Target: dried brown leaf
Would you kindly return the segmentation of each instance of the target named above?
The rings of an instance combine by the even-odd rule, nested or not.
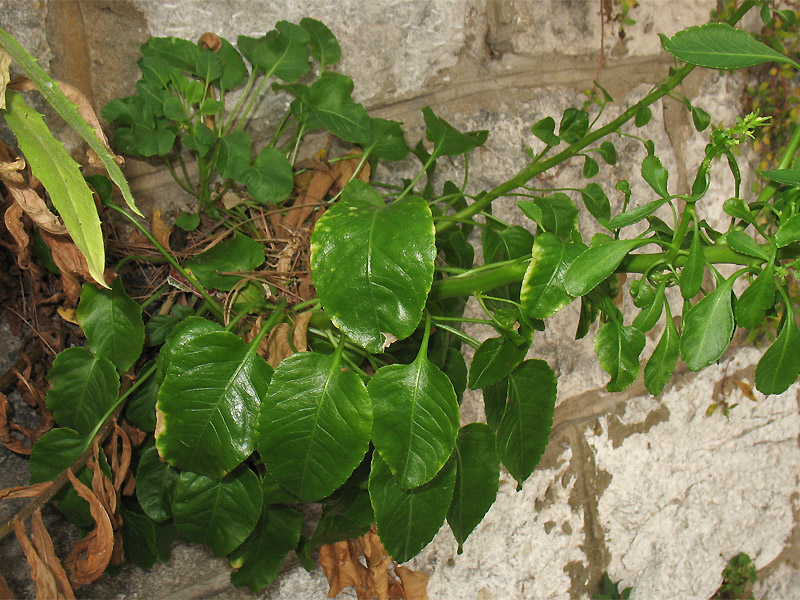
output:
[[[79,296],[82,281],[93,281],[93,278],[89,272],[87,263],[83,255],[71,239],[66,236],[54,235],[42,229],[41,234],[43,239],[50,249],[54,261],[61,273],[63,289],[71,303],[76,304]]]
[[[162,218],[161,209],[157,209],[152,216],[152,224],[151,231],[156,240],[165,248],[171,251],[170,242],[170,238],[173,228],[167,226]]]
[[[351,150],[344,155],[345,157],[352,156],[352,158],[345,158],[335,163],[331,169],[331,173],[335,180],[337,187],[341,190],[351,179],[355,178],[368,183],[370,178],[370,167],[368,162],[365,162],[354,178],[355,171],[359,166],[363,152],[361,149],[356,147]]]
[[[310,320],[313,315],[312,311],[308,311],[303,313],[298,314],[295,320],[292,338],[293,344],[299,353],[307,351],[307,331]]]
[[[405,600],[428,600],[427,589],[429,578],[427,574],[404,567],[399,565],[395,565],[394,572],[400,579],[404,593]]]
[[[220,49],[222,45],[222,42],[220,38],[216,33],[210,32],[206,32],[199,38],[198,42],[204,49],[208,48],[217,53]]]
[[[5,96],[6,88],[10,80],[10,70],[11,58],[10,54],[0,47],[0,109],[4,110],[6,107]]]
[[[36,587],[36,598],[46,600],[58,597],[58,586],[54,575],[48,566],[39,555],[33,546],[25,531],[24,524],[19,519],[15,519],[14,524],[14,528],[17,540],[25,555],[31,570],[31,575]]]
[[[735,383],[742,393],[745,396],[754,402],[757,402],[757,399],[750,384],[744,381],[736,379],[733,379],[734,384]]]
[[[30,244],[30,238],[26,230],[22,216],[24,213],[22,207],[15,203],[7,208],[4,214],[4,221],[7,229],[17,243],[17,263],[21,269],[26,270],[29,268]]]
[[[65,560],[65,564],[70,576],[70,580],[74,589],[92,582],[102,575],[112,556],[114,537],[111,521],[108,514],[94,493],[82,483],[68,470],[68,477],[79,496],[89,503],[91,515],[95,521],[96,526],[88,535],[76,542],[71,553]]]
[[[112,482],[103,471],[100,465],[99,450],[99,443],[96,437],[92,443],[93,457],[87,461],[87,465],[92,473],[92,490],[107,514],[111,519],[113,527],[114,519],[117,507],[117,500],[116,491]]]
[[[284,323],[280,323],[271,330],[267,339],[267,362],[274,368],[285,358],[292,355],[294,352],[291,347],[289,341],[289,337],[290,329],[288,324]]]
[[[53,575],[58,589],[58,598],[64,598],[70,600],[74,600],[75,596],[71,587],[66,573],[59,559],[57,558],[52,540],[47,530],[44,525],[41,514],[41,509],[37,509],[32,516],[31,520],[33,544],[39,556],[49,568]]]
[[[111,450],[108,454],[113,476],[113,487],[117,493],[120,491],[124,482],[128,475],[131,461],[132,449],[131,442],[125,430],[115,422],[114,425],[114,433],[110,445]]]
[[[43,482],[28,486],[20,486],[8,488],[0,490],[0,500],[6,500],[36,497],[44,491],[50,486],[51,482]]]
[[[62,318],[68,322],[76,325],[80,325],[77,319],[76,312],[76,308],[57,307],[57,312]]]
[[[332,544],[320,545],[319,556],[320,565],[329,582],[329,589],[328,598],[336,597],[345,587],[355,587],[360,600],[364,591],[362,584],[362,577],[359,571],[367,569],[357,560],[353,558],[347,541],[342,541]]]
[[[0,573],[0,600],[15,600],[13,593],[7,583],[4,577]]]

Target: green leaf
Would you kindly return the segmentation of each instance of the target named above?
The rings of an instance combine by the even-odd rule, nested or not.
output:
[[[162,525],[155,523],[138,508],[135,503],[125,501],[119,509],[119,513],[122,520],[122,533],[125,558],[143,569],[149,569],[159,560],[169,560],[169,548],[173,535],[169,534],[176,531],[172,525]],[[166,552],[161,548],[167,542]]]
[[[742,294],[736,304],[735,310],[736,322],[739,327],[754,329],[760,326],[764,319],[766,311],[774,305],[775,296],[774,266],[770,261],[759,275]]]
[[[255,39],[240,35],[236,42],[243,55],[255,66],[260,68],[266,73],[266,77],[275,76],[288,83],[294,82],[310,70],[307,45],[310,40],[309,33],[303,28],[287,21],[279,21],[274,29],[261,38]]]
[[[768,62],[784,62],[800,68],[796,62],[756,40],[747,32],[736,29],[725,23],[709,23],[701,26],[691,27],[679,32],[670,39],[660,33],[662,45],[666,51],[682,61],[696,65],[716,69],[735,69],[748,67]]]
[[[487,423],[492,429],[496,431],[501,421],[506,408],[508,395],[508,380],[504,379],[499,382],[482,389],[484,405],[484,411]]]
[[[83,436],[90,435],[100,420],[117,401],[120,383],[116,369],[111,361],[91,355],[85,348],[73,347],[65,350],[58,354],[47,377],[51,383],[51,387],[46,396],[46,404],[59,425],[73,429]]]
[[[509,260],[530,255],[534,241],[533,235],[526,229],[520,226],[511,226],[498,231],[489,227],[483,228],[481,238],[483,253],[484,264]]]
[[[690,299],[697,295],[701,288],[705,267],[705,259],[700,233],[696,231],[693,235],[687,260],[679,276],[679,284],[682,296],[686,299]]]
[[[258,478],[247,466],[243,465],[222,479],[213,479],[188,471],[184,471],[177,482],[175,499],[172,508],[174,522],[180,534],[192,542],[209,546],[217,556],[225,556],[241,545],[254,529],[261,513],[262,503],[262,495]]]
[[[526,316],[536,319],[548,318],[569,304],[573,298],[564,288],[564,275],[572,263],[586,248],[581,244],[563,242],[554,235],[543,231],[535,238],[531,261],[523,279],[521,291],[521,301],[522,309]]]
[[[376,449],[389,467],[397,483],[405,489],[414,488],[429,482],[440,470],[452,454],[459,427],[459,408],[455,391],[448,377],[424,356],[421,352],[412,364],[406,365],[398,364],[381,367],[372,377],[367,387],[374,412],[372,439]]]
[[[260,518],[254,530],[241,546],[231,554],[230,560],[234,570],[231,575],[231,583],[237,587],[247,586],[254,592],[264,589],[275,580],[282,562],[286,555],[297,547],[303,523],[303,516],[291,507],[269,506],[264,505]]]
[[[577,297],[585,295],[613,273],[627,255],[633,250],[650,242],[645,239],[632,239],[630,240],[612,240],[589,248],[575,258],[566,270],[563,276],[565,292],[573,297]]]
[[[642,333],[646,333],[652,329],[659,320],[663,311],[665,303],[665,293],[667,278],[665,277],[659,283],[654,295],[653,301],[636,316],[632,324],[635,327],[639,329]]]
[[[304,100],[309,106],[313,114],[325,129],[343,140],[355,143],[364,143],[370,139],[370,118],[363,106],[354,102],[351,97],[354,85],[351,79],[345,76],[334,72],[326,71],[313,83]]]
[[[634,118],[634,122],[636,127],[642,127],[648,124],[652,117],[652,111],[648,106],[644,105],[638,105]]]
[[[107,359],[116,365],[118,371],[122,374],[128,371],[139,357],[143,346],[145,333],[141,306],[127,295],[119,277],[113,281],[111,289],[98,289],[88,283],[83,285],[79,304],[76,313],[77,319],[87,338],[89,348],[96,356]]]
[[[530,344],[515,345],[507,336],[486,339],[475,352],[469,370],[469,389],[485,388],[498,382],[507,376],[525,357]]]
[[[733,229],[726,234],[726,240],[731,249],[739,253],[749,256],[761,259],[765,261],[769,260],[769,255],[754,239],[742,231]]]
[[[679,355],[680,337],[674,322],[668,310],[664,331],[644,370],[644,382],[649,393],[655,396],[660,394],[672,375]]]
[[[74,242],[86,259],[90,274],[101,285],[106,286],[104,275],[105,262],[103,236],[93,195],[80,171],[80,167],[65,150],[63,144],[54,137],[45,123],[42,115],[32,109],[18,93],[6,92],[6,110],[2,112],[6,122],[16,137],[20,149],[35,176],[41,181]]]
[[[668,181],[668,171],[662,165],[660,159],[654,155],[647,155],[642,163],[641,170],[641,175],[650,186],[657,193],[663,198],[669,196],[667,185]]]
[[[185,231],[194,231],[199,225],[200,221],[200,217],[198,213],[180,213],[175,221],[175,225]]]
[[[156,425],[156,403],[158,391],[160,384],[159,378],[155,376],[151,376],[130,396],[125,405],[125,417],[129,422],[145,432],[151,432],[155,431]],[[139,373],[144,373],[155,361],[150,361],[143,366]]]
[[[609,392],[622,391],[635,381],[640,369],[639,356],[644,348],[646,341],[644,334],[635,326],[625,326],[616,320],[611,320],[600,327],[595,339],[594,348],[602,367],[612,377],[606,387]]]
[[[617,153],[615,148],[612,142],[608,141],[604,141],[601,145],[599,149],[599,153],[605,162],[610,165],[615,165],[617,161]]]
[[[362,460],[368,448],[373,419],[373,409],[365,386],[354,372],[341,370],[339,358],[335,355],[324,355],[312,352],[293,354],[281,362],[276,368],[269,391],[262,404],[259,420],[257,449],[270,474],[286,488],[304,500],[314,501],[324,498],[343,484]]]
[[[244,272],[251,271],[263,264],[265,255],[262,245],[246,235],[236,235],[233,239],[217,244],[211,248],[187,261],[185,266],[189,269],[204,287],[220,290],[231,290],[240,281],[240,277],[236,275],[224,275],[220,273]]]
[[[424,107],[422,111],[426,126],[426,139],[434,144],[433,156],[456,156],[467,153],[476,147],[483,145],[488,137],[488,131],[483,130],[464,133],[460,132],[442,118],[436,116],[430,107]]]
[[[619,214],[605,224],[608,229],[617,230],[636,223],[650,216],[654,213],[667,202],[668,198],[660,198],[632,209],[629,209]]]
[[[256,157],[251,167],[247,168],[242,175],[242,182],[247,185],[248,193],[257,201],[264,204],[274,204],[285,200],[291,193],[293,189],[293,174],[291,166],[284,154],[276,148],[267,146]]]
[[[740,219],[750,223],[754,222],[754,217],[745,201],[739,198],[730,198],[724,202],[723,209],[725,213],[734,218]]]
[[[442,370],[452,383],[459,405],[467,386],[468,371],[466,362],[459,348],[452,347],[448,348]]]
[[[368,532],[374,520],[374,516],[369,496],[368,490],[357,487],[345,486],[325,508],[322,516],[315,529],[313,534],[301,547],[298,552],[298,557],[302,560],[311,561],[311,551],[319,545],[329,544],[358,537]]]
[[[187,40],[173,37],[152,37],[141,48],[142,54],[146,56],[155,56],[159,57],[165,61],[171,66],[192,73],[194,69],[201,49],[195,44]]]
[[[583,137],[587,132],[589,128],[589,117],[586,111],[573,108],[567,108],[563,114],[559,129],[559,138],[569,144],[573,144]]]
[[[463,543],[483,518],[495,500],[498,489],[499,471],[499,461],[497,455],[495,434],[489,426],[481,423],[472,423],[459,430],[454,456],[457,465],[453,499],[447,514],[447,520],[458,544],[458,552],[463,551]]]
[[[518,201],[518,205],[524,212],[526,207],[531,203],[541,212],[541,219],[536,222],[543,230],[556,235],[561,238],[569,239],[573,231],[577,231],[578,221],[578,210],[571,198],[564,193],[558,192],[543,198],[537,198],[532,201]],[[532,218],[532,213],[527,216]]]
[[[394,478],[391,471],[377,451],[373,455],[369,484],[369,491],[375,517],[378,533],[387,552],[398,563],[404,562],[417,555],[434,537],[443,523],[452,500],[456,476],[456,461],[448,461],[436,477],[424,486],[409,490],[402,488]]]
[[[191,317],[185,321],[180,331],[180,346],[172,349],[170,359],[166,365],[164,381],[159,392],[157,405],[162,425],[155,437],[160,456],[174,466],[211,477],[221,477],[236,467],[253,452],[255,444],[255,426],[261,400],[266,394],[272,372],[271,367],[256,353],[257,343],[245,344],[242,339],[218,326],[211,328],[203,318]]]
[[[800,240],[800,215],[794,215],[781,224],[775,234],[775,242],[778,248],[781,248],[787,246]]]
[[[783,325],[777,338],[763,355],[756,368],[755,375],[756,388],[761,392],[767,395],[784,393],[796,380],[800,371],[800,331],[790,307],[785,313]]]
[[[222,62],[220,58],[213,50],[207,48],[201,50],[197,57],[194,71],[201,79],[208,83],[217,79],[221,76],[223,68]]]
[[[692,118],[695,129],[699,132],[703,131],[709,126],[711,121],[711,117],[708,112],[698,107],[692,106],[691,111]]]
[[[320,69],[324,70],[326,66],[335,64],[341,59],[341,50],[336,38],[329,28],[321,22],[311,18],[306,17],[300,20],[300,26],[308,32],[310,40],[311,52],[313,58],[320,63]]]
[[[688,368],[693,371],[697,371],[717,361],[722,355],[728,346],[732,337],[735,325],[732,304],[733,295],[732,287],[737,275],[735,275],[717,285],[716,289],[699,301],[684,314],[680,353]]]
[[[800,186],[800,172],[789,169],[780,169],[782,170],[768,171],[762,171],[761,176],[773,181],[784,185],[796,187]]]
[[[531,132],[542,141],[549,146],[556,146],[560,144],[561,140],[558,136],[554,134],[555,126],[555,120],[551,117],[545,117],[534,124],[531,128]]]
[[[631,280],[629,287],[631,296],[635,307],[642,309],[651,305],[655,298],[655,290],[646,279]]]
[[[422,311],[433,281],[435,246],[435,229],[430,208],[423,199],[411,196],[386,206],[379,194],[366,183],[354,179],[345,187],[341,200],[332,206],[317,223],[311,238],[311,266],[314,284],[321,303],[335,325],[347,334],[349,338],[372,353],[379,353],[393,338],[404,339],[414,332],[422,317]]]
[[[171,77],[170,73],[171,65],[161,56],[152,55],[150,56],[143,56],[137,63],[142,74],[142,80],[153,83],[166,90],[171,82]]]
[[[171,508],[179,475],[178,471],[168,464],[160,459],[154,443],[150,440],[140,453],[139,463],[136,472],[136,496],[145,514],[154,521],[159,522],[165,521],[171,517]]]
[[[599,166],[596,160],[586,155],[584,158],[583,172],[583,176],[587,178],[591,178],[599,173]]]
[[[609,200],[602,187],[595,183],[591,183],[585,188],[580,191],[582,200],[587,209],[594,218],[598,220],[601,224],[610,219],[610,205]]]
[[[224,38],[220,38],[221,44],[218,55],[222,63],[223,70],[219,82],[219,86],[222,91],[233,89],[242,83],[248,74],[247,68],[240,54],[232,44]]]
[[[404,160],[410,151],[406,143],[400,122],[376,118],[370,118],[370,135],[364,146],[364,150],[365,154],[385,160],[394,161]]]
[[[525,361],[517,367],[508,379],[507,404],[497,429],[497,451],[501,462],[518,483],[518,488],[530,476],[541,458],[548,443],[551,430],[556,399],[557,383],[555,374],[545,361],[538,359]]]

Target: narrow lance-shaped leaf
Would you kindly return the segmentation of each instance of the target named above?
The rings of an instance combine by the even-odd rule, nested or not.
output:
[[[518,489],[532,473],[542,456],[549,440],[555,405],[557,384],[555,374],[545,361],[538,359],[523,361],[508,378],[508,397],[506,407],[497,429],[497,451],[501,462],[518,482]]]
[[[612,274],[629,252],[651,242],[646,239],[632,239],[630,240],[613,240],[588,248],[573,261],[564,274],[564,288],[568,295],[575,297],[583,296]]]
[[[680,350],[681,356],[690,370],[697,371],[713,363],[720,358],[729,344],[735,327],[732,304],[733,293],[732,288],[734,282],[741,272],[739,272],[719,283],[715,290],[699,301],[683,315],[683,327]]]
[[[102,230],[93,195],[82,175],[79,166],[66,151],[62,142],[55,139],[40,114],[32,109],[18,93],[6,92],[7,108],[3,116],[16,137],[20,148],[35,175],[46,189],[74,242],[86,259],[89,271],[94,279],[101,285],[106,286],[104,278],[105,258]]]
[[[625,326],[616,319],[612,319],[599,329],[594,342],[594,348],[602,367],[612,377],[605,388],[611,392],[622,391],[635,381],[640,369],[639,356],[644,348],[646,341],[644,334],[636,326]]]
[[[692,239],[686,263],[683,267],[679,277],[679,285],[683,298],[690,299],[697,295],[701,288],[705,267],[705,259],[701,237],[699,230],[695,229]]]
[[[660,318],[665,304],[665,290],[668,279],[665,276],[659,283],[655,291],[653,301],[636,316],[632,325],[644,333],[646,333],[654,327]]]
[[[255,427],[262,398],[266,395],[272,369],[256,352],[261,337],[246,345],[236,334],[225,331],[219,326],[209,327],[205,319],[190,317],[175,335],[182,335],[180,346],[173,349],[170,361],[166,364],[165,377],[159,393],[157,407],[161,417],[161,426],[155,439],[161,457],[174,466],[211,477],[221,477],[236,467],[253,452],[255,444]]]
[[[342,330],[356,343],[373,353],[380,352],[393,338],[404,339],[414,332],[422,317],[422,311],[432,284],[436,251],[433,218],[427,202],[417,197],[408,197],[387,206],[376,191],[364,182],[353,180],[345,188],[341,200],[327,211],[317,224],[311,238],[311,265],[314,283],[322,305],[335,325]]]
[[[447,520],[458,543],[458,552],[461,553],[466,539],[483,518],[495,500],[498,488],[499,470],[499,463],[495,446],[496,440],[493,430],[487,425],[480,423],[472,423],[459,430],[454,456],[457,464],[457,473],[452,503],[447,515]]]
[[[456,476],[456,465],[454,460],[448,461],[436,477],[428,483],[420,487],[409,490],[402,488],[393,477],[391,470],[376,451],[373,455],[369,483],[369,491],[379,536],[387,552],[399,563],[405,562],[420,552],[433,538],[443,524],[452,500]]]
[[[742,294],[736,304],[735,313],[737,326],[752,330],[757,327],[763,322],[766,311],[772,307],[775,301],[775,290],[774,265],[770,260],[758,276]]]
[[[765,394],[780,394],[786,391],[797,379],[800,368],[800,333],[791,308],[791,304],[787,302],[782,328],[776,339],[763,355],[756,368],[755,375],[756,389]]]
[[[659,395],[672,375],[679,355],[680,339],[679,333],[670,312],[668,303],[665,303],[667,312],[664,331],[644,370],[644,380],[647,390],[653,395]]]
[[[268,394],[263,402],[259,419],[257,448],[270,474],[286,488],[304,500],[312,501],[324,498],[344,483],[366,454],[372,429],[373,411],[369,396],[361,379],[352,371],[344,371],[340,369],[341,354],[325,355],[312,352],[296,353],[283,360],[276,369]]]

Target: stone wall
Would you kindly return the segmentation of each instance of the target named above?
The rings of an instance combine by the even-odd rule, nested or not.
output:
[[[548,321],[547,331],[537,335],[531,354],[546,359],[559,375],[559,396],[552,439],[541,465],[519,493],[509,475],[502,474],[498,501],[459,554],[446,526],[411,565],[430,574],[429,597],[445,599],[584,598],[597,589],[603,572],[633,588],[632,599],[708,598],[718,589],[727,559],[741,551],[750,554],[759,570],[756,598],[800,598],[800,531],[797,527],[800,460],[797,386],[778,397],[746,399],[736,382],[751,382],[761,351],[742,343],[702,373],[678,372],[658,399],[648,395],[640,381],[621,395],[605,392],[606,376],[597,363],[590,339],[573,340],[578,308],[572,305]],[[459,128],[491,130],[489,142],[470,156],[472,189],[493,187],[525,165],[524,147],[537,144],[528,127],[538,119],[584,103],[584,92],[596,78],[623,107],[640,99],[673,63],[660,49],[657,33],[670,34],[708,19],[714,0],[640,0],[622,39],[615,24],[602,25],[599,9],[620,10],[611,0],[376,0],[324,3],[300,0],[285,4],[262,1],[128,0],[94,2],[7,0],[0,8],[0,25],[16,36],[57,77],[81,85],[98,108],[113,98],[132,93],[137,76],[138,46],[150,36],[174,35],[193,39],[210,30],[234,41],[238,34],[260,35],[282,19],[296,21],[307,15],[325,22],[339,38],[344,58],[336,69],[354,78],[357,97],[373,115],[405,121],[408,140],[413,143],[422,135],[420,109],[427,104]],[[83,596],[160,597],[253,597],[230,586],[227,563],[194,546],[179,545],[170,562],[145,573],[127,566],[121,578],[105,578],[79,593]],[[676,190],[687,191],[706,142],[680,104],[669,99],[653,107],[654,118],[641,133],[652,140]],[[740,111],[745,76],[696,71],[680,91],[712,114],[713,122],[731,124]],[[325,598],[328,584],[319,570],[309,574],[288,560],[278,581],[259,597],[277,600]],[[631,180],[635,199],[647,201],[651,192],[637,174],[644,151],[637,142],[614,139],[622,161],[615,169],[603,168],[596,180],[609,191],[621,177]],[[132,163],[128,169],[136,193],[152,201],[169,181],[168,174],[146,163]],[[718,169],[703,215],[711,223],[724,221],[720,203],[734,193],[731,177]],[[582,164],[568,164],[547,186],[576,188]],[[510,223],[525,224],[512,199],[500,199],[495,211]],[[719,412],[706,417],[706,408],[722,399],[737,406],[727,419]],[[465,400],[464,417],[481,418],[479,397]],[[258,119],[263,130],[269,129],[270,107],[265,106]],[[661,332],[654,331],[644,355],[649,355]],[[743,190],[749,190],[752,169],[745,168]],[[581,215],[582,228],[592,231],[588,215]],[[476,328],[472,334],[485,337],[490,333]],[[607,120],[623,109],[611,107]]]

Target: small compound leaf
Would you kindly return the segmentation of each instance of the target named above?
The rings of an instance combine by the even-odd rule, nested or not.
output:
[[[316,527],[312,536],[302,544],[297,556],[303,561],[311,561],[311,551],[318,546],[356,538],[367,533],[374,521],[374,515],[369,496],[368,490],[364,488],[345,486],[325,508],[322,516]]]
[[[573,108],[567,108],[563,114],[559,129],[559,138],[569,144],[573,144],[583,137],[587,132],[589,128],[589,116],[586,111]]]
[[[652,189],[663,198],[670,196],[667,188],[668,176],[668,171],[662,165],[661,161],[654,155],[647,155],[642,163],[641,170],[642,176]]]
[[[456,460],[457,472],[452,503],[447,514],[447,520],[461,552],[465,540],[480,522],[495,500],[498,489],[499,471],[499,461],[496,450],[496,440],[494,432],[489,426],[481,423],[472,423],[459,430],[454,456]]]
[[[536,221],[540,228],[561,238],[567,239],[571,237],[572,232],[577,230],[578,222],[578,210],[571,198],[564,193],[558,192],[549,196],[531,201],[519,201],[518,205],[531,219],[536,213],[524,210],[527,206],[531,205],[536,207],[542,219]]]
[[[422,318],[422,311],[433,281],[434,261],[436,255],[434,222],[428,203],[417,197],[409,197],[387,206],[376,191],[364,182],[353,180],[345,188],[341,200],[330,208],[317,224],[311,238],[311,265],[314,284],[322,305],[334,324],[347,334],[349,338],[370,352],[376,353],[382,351],[389,337],[404,339],[413,333]]]
[[[262,494],[258,478],[246,465],[242,465],[223,479],[212,479],[186,470],[181,474],[176,487],[176,493],[172,508],[174,522],[180,534],[192,542],[208,545],[217,556],[225,556],[241,545],[254,529],[261,513],[262,505]]]
[[[145,332],[141,306],[127,295],[119,277],[113,283],[111,289],[99,289],[89,284],[84,284],[76,314],[79,323],[87,338],[89,348],[95,356],[107,359],[114,363],[120,373],[125,373],[130,369],[139,357],[143,346]]]
[[[256,527],[242,545],[235,549],[229,558],[234,569],[231,575],[231,583],[237,587],[247,586],[254,592],[262,590],[275,580],[280,566],[286,555],[297,547],[303,523],[303,516],[291,507],[265,506]]]
[[[689,309],[683,316],[683,323],[680,353],[688,368],[693,371],[697,371],[717,361],[729,345],[735,326],[732,303],[733,298],[732,287],[736,277],[735,275],[721,283],[710,293]]]
[[[293,175],[291,166],[283,153],[276,148],[267,146],[258,155],[251,166],[242,175],[242,182],[247,185],[247,191],[255,200],[263,204],[274,204],[285,200],[293,190]]]
[[[426,126],[426,138],[434,144],[433,156],[456,156],[470,152],[474,148],[482,145],[487,139],[488,131],[483,130],[464,133],[460,132],[442,118],[436,116],[430,107],[424,107],[422,111]]]
[[[186,265],[202,285],[208,288],[220,290],[230,290],[240,281],[240,277],[234,274],[222,274],[229,273],[252,271],[264,263],[265,255],[263,246],[248,236],[242,235],[237,235],[232,239],[218,244],[187,261]]]
[[[637,108],[634,118],[634,123],[636,127],[642,127],[648,124],[652,117],[652,110],[647,106],[641,103]]]
[[[800,332],[793,314],[789,309],[784,318],[784,322],[780,332],[776,339],[763,355],[756,368],[755,375],[756,388],[766,395],[783,393],[796,381],[800,370]]]
[[[162,426],[157,433],[156,442],[160,456],[177,468],[186,469],[211,477],[221,477],[236,467],[253,452],[255,444],[255,426],[261,401],[266,394],[272,372],[271,368],[257,353],[256,343],[246,344],[237,335],[218,329],[184,337],[179,348],[173,350],[170,362],[166,366],[165,377],[158,396],[158,408]]]
[[[663,48],[678,59],[691,64],[716,69],[736,69],[748,67],[768,62],[786,62],[800,69],[800,65],[786,56],[757,41],[747,32],[736,29],[725,23],[709,23],[701,26],[691,27],[677,33],[671,38],[660,35]]]
[[[691,111],[692,118],[695,129],[699,132],[703,131],[710,125],[711,121],[711,117],[707,111],[698,107],[692,106]]]
[[[542,456],[548,443],[551,430],[556,399],[557,383],[555,373],[544,360],[534,359],[521,363],[508,378],[507,403],[504,413],[497,429],[497,451],[501,462],[520,486],[532,473]]]
[[[565,292],[573,297],[582,296],[590,291],[613,273],[627,255],[633,250],[647,244],[650,240],[634,239],[628,240],[611,240],[589,248],[574,259],[565,272],[563,278]]]
[[[595,338],[594,348],[602,367],[612,377],[606,387],[609,392],[622,391],[635,381],[640,369],[639,356],[644,348],[646,341],[644,334],[637,328],[633,326],[624,326],[616,320],[612,320],[601,326]]]
[[[171,517],[171,508],[179,475],[178,471],[167,463],[162,461],[159,456],[154,444],[150,443],[140,452],[140,458],[136,473],[136,494],[142,509],[149,518],[157,522],[163,522]]]
[[[705,258],[700,234],[697,230],[693,235],[686,264],[684,265],[679,278],[679,284],[682,296],[686,299],[691,299],[699,293],[702,283],[705,267]]]
[[[649,393],[655,396],[660,394],[672,375],[679,355],[680,337],[676,326],[668,311],[665,327],[660,340],[652,354],[644,370],[644,382]]]
[[[608,198],[602,187],[595,183],[590,183],[588,186],[580,191],[583,202],[587,209],[593,217],[602,223],[609,220],[611,215],[610,210],[610,203]]]
[[[588,179],[593,177],[599,173],[599,166],[596,160],[595,160],[589,156],[585,156],[584,159],[583,172],[583,176]]]
[[[543,142],[549,146],[556,146],[560,144],[561,140],[558,136],[554,134],[555,128],[555,120],[551,117],[545,117],[534,124],[531,128],[531,133],[532,133]]]
[[[522,308],[526,316],[536,319],[548,318],[569,304],[574,299],[564,288],[564,275],[572,263],[585,249],[583,244],[563,242],[554,235],[543,231],[535,238],[531,261],[524,276],[520,295]]]
[[[402,488],[394,478],[388,465],[384,462],[379,453],[375,452],[372,459],[372,465],[369,480],[369,492],[379,536],[387,552],[400,564],[417,555],[433,538],[443,524],[452,500],[456,476],[456,465],[454,460],[448,461],[435,478],[423,486],[409,490]]]
[[[754,223],[754,215],[750,210],[748,204],[743,200],[739,198],[730,198],[724,202],[723,209],[725,213],[734,218],[742,220],[749,223]]]
[[[361,462],[368,448],[373,419],[373,410],[367,390],[361,380],[353,371],[342,371],[335,356],[308,352],[295,354],[283,360],[276,368],[269,391],[262,404],[258,428],[258,451],[269,473],[284,487],[304,500],[313,501],[325,498],[343,484]]]
[[[53,412],[55,420],[59,425],[73,429],[83,436],[91,434],[98,423],[117,400],[120,386],[119,377],[113,364],[108,360],[94,356],[84,348],[74,347],[65,350],[58,354],[48,375],[48,379],[52,385],[46,397],[47,408]]]
[[[486,339],[475,352],[469,370],[469,389],[476,389],[488,387],[498,382],[507,376],[524,359],[530,344],[515,345],[512,340],[505,336]]]
[[[743,293],[736,303],[735,310],[736,322],[738,326],[748,329],[754,329],[762,323],[766,312],[774,305],[775,297],[774,265],[770,262],[766,264],[765,268]]]
[[[459,426],[459,408],[456,394],[448,377],[424,356],[420,355],[409,365],[389,365],[379,368],[369,381],[368,390],[374,413],[372,439],[376,449],[389,467],[397,483],[405,489],[414,488],[427,483],[437,474],[452,454]]]
[[[606,163],[610,165],[615,165],[617,161],[617,153],[615,148],[612,142],[608,141],[604,141],[599,148],[599,152],[601,156]]]
[[[336,64],[341,59],[341,49],[335,36],[326,25],[312,18],[305,17],[301,19],[300,26],[308,32],[310,40],[311,54],[314,59],[320,63],[320,69],[324,70],[327,66]]]

